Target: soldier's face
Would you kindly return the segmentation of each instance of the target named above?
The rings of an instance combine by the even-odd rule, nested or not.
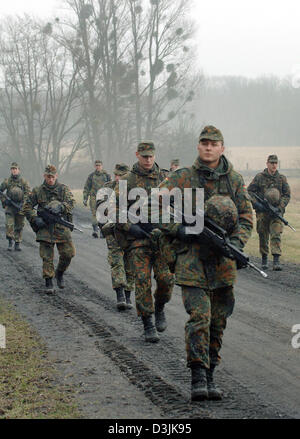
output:
[[[19,174],[20,172],[21,171],[17,168],[11,168],[11,175],[15,176]]]
[[[46,182],[49,186],[53,186],[55,183],[57,179],[58,175],[56,174],[57,175],[44,174],[44,178]]]
[[[277,172],[278,163],[274,162],[267,162],[267,165],[268,171],[271,175],[275,174],[276,170]]]
[[[138,159],[140,165],[143,169],[148,170],[152,169],[153,166],[155,161],[155,156],[153,155],[142,156],[139,152],[136,152],[136,155]]]
[[[171,171],[174,171],[178,169],[180,167],[177,165],[171,165],[170,168]]]
[[[115,181],[119,182],[117,181],[119,181],[121,176],[116,174],[114,174],[114,177]]]
[[[206,139],[202,139],[198,145],[198,151],[200,159],[208,166],[212,168],[214,168],[218,166],[220,158],[223,153],[225,148],[224,147],[223,143],[220,141],[214,141]]]
[[[95,165],[95,167],[96,171],[101,172],[103,168],[103,165],[99,164]]]

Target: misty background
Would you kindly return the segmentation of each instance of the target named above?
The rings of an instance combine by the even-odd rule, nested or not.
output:
[[[179,158],[182,166],[190,166],[197,155],[196,147],[200,131],[205,124],[213,124],[222,130],[230,160],[237,149],[243,152],[234,167],[253,173],[261,169],[261,165],[255,166],[247,157],[251,148],[264,148],[266,155],[278,147],[285,147],[289,156],[293,150],[289,148],[299,146],[300,126],[298,119],[300,107],[299,70],[286,77],[267,75],[252,78],[238,75],[206,75],[201,66],[201,58],[205,66],[205,48],[197,43],[199,22],[197,15],[193,14],[194,2],[187,0],[63,0],[56,16],[43,18],[24,14],[1,18],[0,23],[0,179],[8,175],[11,161],[16,161],[21,165],[22,173],[33,185],[40,183],[46,163],[54,163],[59,170],[60,180],[79,188],[92,170],[95,158],[103,160],[104,168],[111,172],[116,162],[134,163],[137,144],[142,140],[154,140],[157,150],[157,161],[161,167],[169,168],[171,159]],[[300,158],[289,162],[288,167],[292,170],[300,169]],[[216,54],[222,67],[222,52]]]

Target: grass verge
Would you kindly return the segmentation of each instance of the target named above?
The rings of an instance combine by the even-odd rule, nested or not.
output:
[[[6,349],[0,349],[0,419],[44,419],[79,418],[79,413],[75,398],[75,390],[69,386],[59,384],[57,380],[57,372],[48,357],[46,348],[36,332],[13,310],[12,306],[0,299],[0,323],[6,327]]]

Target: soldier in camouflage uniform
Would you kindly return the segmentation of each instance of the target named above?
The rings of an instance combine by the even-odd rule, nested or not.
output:
[[[9,202],[5,201],[5,196],[1,197],[2,204],[5,209],[6,221],[6,236],[8,240],[8,250],[12,251],[12,242],[15,241],[14,249],[17,251],[21,251],[20,244],[22,240],[22,233],[24,225],[24,215],[22,212],[22,204],[26,199],[30,191],[30,188],[28,182],[20,176],[20,170],[19,166],[15,161],[11,165],[11,176],[2,182],[0,189],[3,193],[6,189],[6,195],[13,201],[20,204],[20,210],[18,210],[13,206],[9,204]]]
[[[185,326],[185,332],[187,356],[187,365],[192,371],[192,387],[191,396],[192,400],[215,399],[222,399],[222,392],[215,385],[213,379],[214,368],[220,363],[220,351],[227,318],[232,314],[235,300],[233,287],[236,280],[236,262],[220,255],[205,242],[200,243],[193,235],[188,233],[188,228],[182,224],[176,223],[160,224],[161,229],[177,243],[175,267],[175,283],[181,286],[183,302],[186,310],[190,317]],[[251,234],[253,225],[251,203],[242,176],[235,171],[231,164],[223,154],[224,148],[224,141],[221,131],[212,126],[207,126],[202,131],[199,138],[198,151],[199,155],[192,167],[179,169],[171,174],[160,186],[161,193],[167,193],[174,188],[180,188],[184,197],[184,188],[204,188],[204,197],[206,205],[211,198],[210,208],[220,202],[220,197],[224,198],[224,212],[219,209],[220,218],[226,217],[224,213],[228,208],[228,203],[236,206],[237,226],[229,231],[230,241],[240,249],[244,247]],[[193,209],[197,208],[194,203]]]
[[[173,159],[172,161],[171,159],[170,170],[172,172],[176,170],[179,169],[180,162],[179,159]]]
[[[90,196],[90,208],[92,215],[92,223],[93,231],[92,235],[94,238],[98,238],[98,224],[96,216],[96,198],[97,192],[100,188],[104,186],[105,182],[106,183],[112,180],[110,176],[104,169],[103,171],[103,166],[102,161],[96,159],[95,164],[95,171],[89,175],[86,181],[83,192],[83,205],[87,206],[88,199]],[[100,237],[102,237],[101,230],[100,228]]]
[[[170,300],[174,283],[174,278],[158,249],[154,247],[152,240],[146,237],[144,232],[138,224],[132,224],[129,222],[125,224],[118,223],[116,226],[116,234],[118,242],[122,242],[129,254],[135,277],[135,293],[137,313],[142,319],[144,329],[145,341],[150,342],[157,342],[159,339],[156,329],[160,332],[164,331],[167,326],[164,311],[164,305]],[[119,180],[126,180],[128,187],[128,194],[132,188],[143,188],[149,196],[152,188],[156,188],[164,179],[168,175],[168,170],[161,169],[155,162],[155,145],[151,142],[141,142],[138,146],[136,154],[138,161],[133,167],[131,171]],[[154,307],[151,288],[151,274],[153,268],[157,287],[154,295],[155,301]],[[118,209],[120,193],[119,190],[119,185],[117,185],[115,190]],[[135,202],[127,199],[127,210]],[[155,312],[155,327],[153,323],[153,312]]]
[[[53,213],[60,215],[68,221],[72,222],[72,213],[75,203],[74,197],[67,186],[58,182],[56,178],[58,177],[55,165],[48,165],[45,169],[43,185],[35,187],[28,197],[23,209],[25,215],[36,235],[36,241],[40,243],[40,255],[43,261],[43,275],[46,285],[46,291],[50,293],[54,292],[53,283],[52,279],[55,275],[59,289],[64,287],[64,282],[63,275],[69,266],[73,257],[75,256],[75,248],[73,244],[70,230],[60,224],[47,224],[42,218],[38,216],[34,207],[37,206],[38,210],[44,207],[50,207]],[[59,261],[56,269],[54,272],[54,247],[56,243],[59,254]]]
[[[116,291],[117,301],[117,308],[120,310],[131,309],[132,305],[130,295],[134,288],[134,276],[131,267],[128,253],[125,248],[121,247],[116,238],[114,231],[111,229],[111,233],[105,236],[108,249],[108,261],[111,268],[112,288]],[[119,179],[130,171],[129,167],[125,163],[117,164],[116,163],[114,171],[115,180],[110,182],[105,183],[104,188],[109,188],[114,190]],[[107,200],[107,197],[98,198],[97,194],[97,208],[102,203]]]
[[[262,172],[256,175],[248,187],[249,195],[254,193],[258,195],[262,198],[266,198],[277,210],[280,215],[283,215],[290,200],[290,188],[286,177],[278,172],[277,168],[278,164],[278,157],[275,155],[270,155],[267,160],[267,168]],[[257,224],[257,232],[259,236],[259,249],[262,256],[262,268],[267,270],[268,266],[269,240],[270,239],[271,254],[273,255],[273,270],[280,271],[282,268],[280,264],[280,255],[282,254],[281,245],[281,235],[283,231],[283,223],[277,218],[263,211],[262,207],[253,195],[252,196],[252,203],[256,212]],[[276,198],[276,188],[278,195]]]

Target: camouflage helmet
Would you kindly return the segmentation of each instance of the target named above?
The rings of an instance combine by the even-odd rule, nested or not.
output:
[[[229,233],[233,231],[237,224],[238,220],[238,212],[236,207],[234,203],[230,197],[218,195],[214,195],[205,202],[205,215],[215,222],[219,226],[226,230]]]
[[[266,190],[264,195],[267,200],[270,203],[274,206],[278,206],[280,201],[280,193],[278,189],[274,187]]]
[[[23,201],[24,194],[23,191],[20,187],[16,186],[13,186],[9,191],[9,196],[12,200],[16,202],[20,202]]]
[[[58,206],[63,204],[59,201],[57,200],[53,200],[51,201],[47,204],[47,208],[52,208],[50,209],[54,208],[58,207]]]

